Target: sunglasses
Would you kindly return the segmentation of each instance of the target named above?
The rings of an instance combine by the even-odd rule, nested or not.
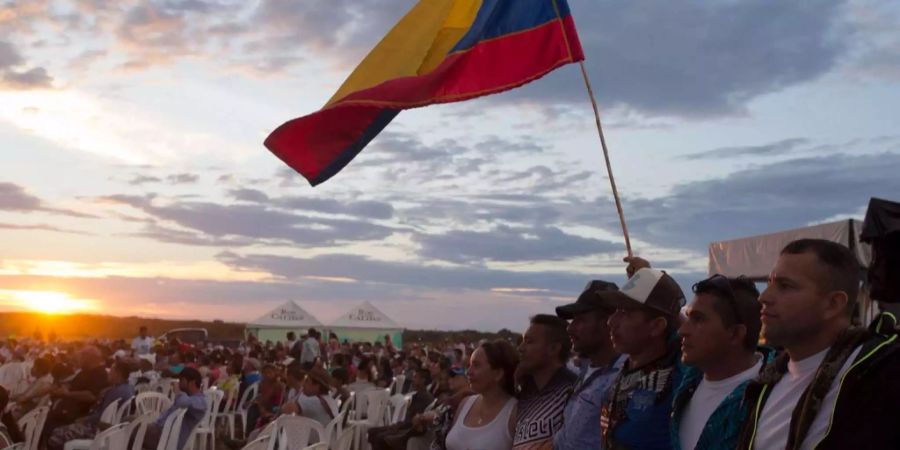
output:
[[[710,291],[714,291],[726,298],[731,308],[734,318],[735,324],[745,324],[737,304],[736,296],[732,287],[732,281],[724,275],[716,274],[711,277],[694,284],[691,289],[695,294]],[[750,282],[744,277],[740,277],[736,280],[740,282]]]

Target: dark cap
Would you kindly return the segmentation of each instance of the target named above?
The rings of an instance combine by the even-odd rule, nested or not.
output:
[[[563,319],[569,320],[578,315],[587,312],[605,308],[611,308],[610,305],[606,304],[601,296],[602,293],[611,292],[618,292],[617,284],[600,280],[592,280],[587,285],[582,293],[580,294],[575,303],[557,307],[556,312],[557,316]]]
[[[642,268],[633,275],[620,290],[612,292],[604,292],[600,294],[605,304],[618,309],[640,308],[644,307],[652,309],[673,317],[679,315],[681,307],[685,305],[685,297],[680,287],[674,279],[663,271],[647,268]]]

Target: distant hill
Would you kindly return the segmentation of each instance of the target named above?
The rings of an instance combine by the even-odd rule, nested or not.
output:
[[[63,340],[102,338],[115,339],[130,339],[138,335],[139,326],[147,326],[150,336],[159,336],[169,330],[177,328],[207,328],[211,340],[226,340],[243,339],[245,324],[219,321],[181,320],[158,319],[135,317],[121,317],[86,314],[62,315],[51,315],[23,312],[0,312],[0,338],[15,337],[31,337],[38,333],[45,339],[52,333]],[[459,331],[419,330],[404,330],[403,337],[405,343],[437,343],[449,339],[454,342],[476,342],[482,339],[490,339],[501,338],[515,341],[519,335],[508,330],[504,329],[496,333],[469,330]]]
[[[38,331],[45,339],[52,331],[58,338],[67,340],[91,338],[129,339],[137,336],[140,326],[147,326],[150,335],[159,336],[169,330],[177,328],[207,328],[211,340],[242,339],[245,325],[220,321],[178,320],[157,319],[134,317],[120,317],[84,314],[62,315],[51,315],[23,312],[0,312],[0,337],[31,337]]]

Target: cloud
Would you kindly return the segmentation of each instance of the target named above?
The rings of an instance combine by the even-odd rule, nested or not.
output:
[[[167,182],[171,184],[191,184],[195,183],[199,180],[199,176],[195,174],[185,173],[180,173],[178,174],[174,174],[166,177]]]
[[[752,146],[739,146],[723,147],[684,156],[683,159],[690,160],[713,159],[735,158],[742,156],[762,156],[783,155],[791,152],[801,146],[809,143],[810,141],[804,138],[790,138],[765,144]]]
[[[157,183],[163,181],[158,177],[138,174],[133,177],[128,183],[131,185],[140,185],[148,183]]]
[[[8,42],[0,40],[0,69],[7,69],[18,65],[24,62],[23,58],[16,48]]]
[[[586,64],[601,105],[635,111],[647,116],[707,117],[722,114],[739,114],[744,112],[746,103],[757,97],[815,79],[831,70],[846,50],[847,36],[839,34],[836,24],[841,14],[843,1],[791,2],[768,0],[745,2],[715,2],[691,0],[674,3],[642,0],[624,2],[587,0],[571,0],[570,4],[586,55]],[[587,94],[579,72],[573,68],[566,68],[524,88],[498,98],[498,101],[533,101],[552,104],[585,104]]]
[[[232,189],[227,192],[229,196],[239,201],[254,203],[266,203],[269,201],[269,197],[263,192],[259,190],[247,188],[239,188],[235,189]]]
[[[413,239],[422,246],[420,254],[422,257],[458,263],[482,263],[488,261],[517,262],[530,261],[556,261],[602,253],[622,250],[622,245],[597,239],[583,237],[567,233],[555,227],[535,227],[531,228],[513,227],[501,225],[487,232],[469,231],[453,231],[443,234],[419,234]]]
[[[95,216],[70,210],[49,207],[39,198],[27,192],[24,187],[13,183],[5,182],[0,182],[0,211],[10,211],[27,213],[32,212],[46,212],[80,218],[95,218]]]
[[[880,153],[861,155],[836,154],[827,156],[795,159],[760,165],[738,171],[721,178],[691,182],[676,186],[668,195],[657,198],[624,198],[624,209],[632,237],[670,248],[686,248],[702,253],[709,242],[802,227],[807,224],[844,214],[853,214],[868,203],[869,197],[895,198],[900,190],[900,153]],[[616,231],[618,224],[612,216],[604,228]],[[586,223],[595,217],[584,217]]]
[[[216,259],[236,270],[250,270],[267,272],[283,280],[301,280],[305,277],[341,277],[354,279],[361,283],[399,285],[415,289],[434,289],[454,291],[475,290],[488,291],[495,288],[541,289],[544,296],[562,295],[569,296],[576,294],[585,284],[590,276],[569,272],[521,272],[471,267],[448,267],[415,263],[408,263],[377,260],[358,255],[334,254],[305,258],[258,254],[242,255],[230,252],[222,252]]]
[[[175,201],[158,207],[154,198],[123,195],[112,195],[98,199],[110,203],[128,205],[154,217],[158,220],[174,223],[185,229],[201,233],[202,245],[211,245],[209,238],[224,239],[254,239],[264,242],[287,242],[304,247],[318,247],[358,241],[383,240],[395,232],[394,228],[359,220],[313,217],[276,210],[265,205],[247,204],[242,203],[230,205],[195,201]],[[145,236],[158,238],[167,242],[180,239],[186,243],[197,239],[196,235],[179,235],[157,229],[143,232]]]
[[[14,89],[29,89],[50,87],[53,79],[49,76],[44,68],[40,67],[36,67],[25,71],[19,71],[7,70],[3,76],[3,86]]]
[[[83,235],[92,235],[91,233],[75,230],[66,229],[46,224],[32,224],[26,225],[6,223],[0,223],[0,229],[13,230],[32,230],[49,231],[63,233]]]

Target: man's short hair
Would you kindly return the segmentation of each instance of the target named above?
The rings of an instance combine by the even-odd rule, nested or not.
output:
[[[120,378],[127,381],[131,373],[135,371],[135,366],[132,362],[126,361],[119,361],[113,365],[112,370],[116,371],[119,374]]]
[[[539,314],[532,317],[530,320],[531,325],[540,325],[544,327],[545,331],[545,336],[548,342],[555,344],[559,344],[560,349],[557,355],[558,359],[563,362],[568,361],[571,350],[570,338],[567,329],[567,321],[554,315],[543,314]]]
[[[752,280],[744,277],[732,278],[727,278],[728,288],[719,288],[717,284],[708,281],[716,277],[712,277],[695,284],[692,291],[696,294],[707,294],[714,297],[713,308],[720,317],[725,326],[744,325],[746,329],[746,334],[743,347],[748,350],[754,350],[758,345],[761,328],[759,292]],[[734,298],[728,298],[733,294]],[[730,292],[726,291],[730,288]]]
[[[199,388],[202,384],[202,376],[198,370],[191,367],[184,367],[177,378],[186,380],[190,383],[194,383]]]
[[[416,370],[416,372],[421,379],[422,377],[424,384],[426,386],[432,383],[432,378],[430,370],[423,368],[421,368]]]
[[[785,246],[781,253],[796,255],[807,253],[813,253],[826,270],[817,277],[816,282],[820,290],[824,292],[842,291],[848,296],[847,311],[852,315],[857,299],[859,290],[861,269],[858,260],[848,247],[831,241],[820,239],[801,239],[792,242]]]

